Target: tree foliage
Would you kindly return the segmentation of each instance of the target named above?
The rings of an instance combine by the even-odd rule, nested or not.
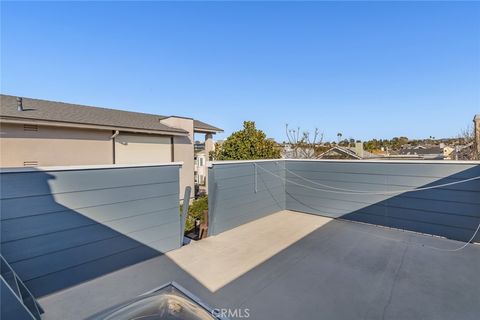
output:
[[[273,159],[280,158],[280,150],[275,141],[268,139],[263,131],[257,129],[254,121],[244,121],[243,129],[232,134],[221,144],[217,143],[215,146],[215,150],[211,152],[210,157],[216,160],[244,160],[267,159]]]
[[[374,139],[364,142],[364,148],[368,151],[380,150],[382,148],[392,150],[400,150],[404,145],[409,144],[413,146],[417,145],[421,142],[414,140],[410,140],[406,137],[400,136],[402,137],[395,137],[391,139]],[[426,140],[425,143],[430,143],[430,141]]]
[[[195,220],[199,220],[204,223],[204,211],[208,210],[208,196],[204,195],[193,201],[190,205],[188,209],[188,215],[186,220],[185,231],[187,233],[192,231],[195,227]],[[180,212],[182,212],[183,208],[183,204],[180,207]]]

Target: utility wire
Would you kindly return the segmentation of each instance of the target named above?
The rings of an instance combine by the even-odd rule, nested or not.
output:
[[[463,183],[475,180],[480,179],[480,176],[478,176],[458,181],[426,187],[419,188],[413,189],[409,189],[392,191],[374,192],[364,192],[356,190],[337,188],[319,183],[316,182],[303,177],[285,168],[284,169],[288,172],[308,182],[321,186],[332,189],[333,190],[323,189],[308,186],[288,179],[284,177],[280,176],[269,170],[259,165],[255,164],[255,169],[259,168],[268,173],[284,181],[298,186],[317,191],[327,192],[341,194],[373,195],[377,195],[396,194],[416,191],[429,190]],[[480,222],[475,231],[470,239],[461,246],[456,248],[450,249],[440,248],[432,246],[426,245],[421,246],[436,250],[452,252],[459,251],[465,248],[476,236],[480,230]]]
[[[308,179],[301,176],[285,168],[285,170],[302,179],[313,184],[319,185],[329,189],[322,189],[309,186],[296,182],[280,176],[269,170],[257,164],[257,167],[272,175],[284,180],[292,184],[307,188],[313,190],[334,193],[345,194],[368,195],[378,195],[397,194],[415,191],[420,191],[434,189],[454,185],[480,179],[480,176],[478,176],[458,181],[431,186],[412,189],[395,190],[387,191],[371,191],[373,192],[348,189],[337,188],[319,183]]]

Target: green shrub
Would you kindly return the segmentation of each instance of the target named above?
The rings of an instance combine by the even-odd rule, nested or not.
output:
[[[186,222],[185,231],[187,233],[193,230],[195,226],[195,220],[200,218],[201,222],[204,222],[204,218],[203,214],[204,210],[208,210],[208,196],[204,195],[195,200],[191,203],[189,207],[189,211]],[[180,206],[180,211],[182,211],[183,207],[183,205]]]

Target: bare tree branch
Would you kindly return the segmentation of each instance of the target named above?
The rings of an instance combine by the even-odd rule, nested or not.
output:
[[[288,124],[286,124],[286,128],[285,130],[287,138],[287,142],[285,153],[287,158],[315,159],[324,151],[324,147],[322,146],[323,138],[323,133],[320,133],[319,129],[316,127],[312,135],[310,131],[301,131],[300,127],[297,127],[297,129],[289,129]]]
[[[470,125],[463,129],[458,136],[458,138],[463,146],[456,146],[455,152],[455,160],[478,160],[479,156],[476,151],[475,144],[475,131],[473,126]]]

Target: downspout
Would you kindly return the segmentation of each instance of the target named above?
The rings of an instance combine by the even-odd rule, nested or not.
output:
[[[115,152],[116,154],[115,145],[115,139],[119,134],[119,130],[116,130],[110,138],[112,141],[113,158],[113,164],[116,164],[116,159]]]

